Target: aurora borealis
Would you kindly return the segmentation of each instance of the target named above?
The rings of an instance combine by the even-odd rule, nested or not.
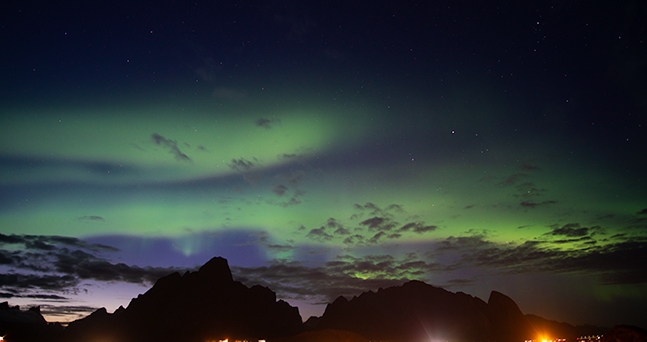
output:
[[[300,309],[304,321],[340,295],[350,296],[414,279],[486,299],[491,289],[514,298],[523,312],[574,324],[647,324],[641,311],[647,306],[647,206],[645,93],[645,4],[599,5],[500,2],[496,4],[440,2],[429,5],[406,2],[389,5],[275,3],[262,5],[245,1],[233,4],[156,2],[135,4],[0,4],[3,46],[8,53],[1,57],[0,142],[0,295],[12,305],[39,305],[48,320],[73,320],[104,306],[111,312],[150,287],[155,279],[172,271],[193,269],[217,255],[228,259],[235,278],[248,285],[263,284]]]

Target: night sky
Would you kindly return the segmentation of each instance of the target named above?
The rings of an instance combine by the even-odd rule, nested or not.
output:
[[[2,1],[0,11],[0,300],[25,308],[38,304],[49,321],[71,321],[104,306],[111,312],[148,289],[159,276],[194,269],[216,255],[228,259],[234,278],[249,286],[262,283],[300,310],[302,317],[317,316],[339,295],[349,296],[418,279],[453,292],[462,291],[486,300],[493,289],[513,297],[522,311],[573,324],[634,324],[647,328],[647,176],[647,4],[643,1],[198,1],[27,1]]]

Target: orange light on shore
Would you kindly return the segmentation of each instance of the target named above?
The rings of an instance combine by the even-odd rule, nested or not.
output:
[[[537,339],[532,339],[526,340],[523,342],[566,342],[566,339],[562,338],[551,338],[547,337],[544,333],[544,335],[540,335]]]

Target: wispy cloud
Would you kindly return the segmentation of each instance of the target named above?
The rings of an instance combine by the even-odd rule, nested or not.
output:
[[[140,284],[150,284],[160,277],[172,272],[173,268],[163,268],[131,266],[121,263],[113,263],[100,255],[118,251],[116,248],[101,244],[90,244],[78,238],[57,236],[23,235],[8,235],[0,234],[0,264],[6,271],[0,274],[0,289],[6,296],[19,297],[59,299],[65,298],[61,294],[79,291],[77,290],[83,280],[108,281],[126,282]]]
[[[228,165],[231,169],[240,172],[247,172],[253,169],[257,164],[257,162],[255,158],[253,162],[244,158],[240,158],[238,159],[232,159],[230,163]]]
[[[395,220],[397,216],[406,215],[406,212],[401,205],[395,204],[391,204],[382,208],[370,202],[363,204],[354,204],[353,209],[356,211],[351,216],[349,220],[342,220],[331,217],[324,224],[319,227],[311,229],[307,234],[306,237],[320,242],[338,239],[346,245],[373,245],[386,240],[393,240],[401,238],[405,234],[411,234],[409,233],[421,234],[434,231],[438,228],[436,225],[429,225],[422,221],[415,221],[407,222],[402,224]]]
[[[530,208],[532,209],[540,206],[544,206],[557,203],[558,202],[553,200],[550,200],[546,201],[539,202],[529,201],[524,201],[520,202],[520,206],[526,208]]]
[[[644,270],[643,262],[647,257],[647,236],[642,235],[633,237],[617,236],[613,240],[605,236],[604,243],[598,243],[594,238],[600,231],[600,227],[581,227],[577,222],[561,226],[556,226],[544,236],[563,236],[568,238],[528,240],[520,244],[502,244],[489,241],[482,235],[455,237],[451,236],[440,242],[434,253],[449,254],[459,257],[454,268],[485,267],[511,273],[522,274],[531,272],[560,273],[587,272],[598,276],[601,282],[607,284],[624,284],[647,283],[647,274]],[[570,244],[565,249],[564,244]]]
[[[264,129],[269,129],[273,127],[273,125],[280,122],[280,120],[272,118],[265,118],[264,117],[256,119],[255,124],[256,126],[266,128]]]
[[[297,205],[302,203],[301,199],[307,192],[300,187],[301,182],[305,177],[305,172],[301,171],[297,171],[293,172],[288,172],[275,176],[275,180],[274,185],[271,190],[276,196],[283,197],[279,200],[271,199],[265,201],[269,204],[285,207]]]
[[[184,153],[180,150],[178,146],[177,141],[169,139],[157,133],[152,133],[151,137],[153,141],[156,145],[161,146],[167,149],[170,153],[174,155],[176,160],[180,161],[184,161],[191,162],[191,158],[190,158]]]
[[[505,187],[514,185],[520,180],[529,177],[527,174],[521,173],[516,173],[518,174],[513,174],[506,177],[496,184],[501,187]]]
[[[590,227],[592,228],[586,227],[581,227],[579,223],[570,223],[560,226],[554,225],[552,230],[548,234],[552,235],[557,236],[561,235],[569,237],[579,237],[586,236],[590,233],[594,231],[600,230],[600,226]]]
[[[105,222],[105,220],[103,217],[96,215],[86,215],[88,216],[83,216],[78,218],[78,220],[85,221],[92,221]]]

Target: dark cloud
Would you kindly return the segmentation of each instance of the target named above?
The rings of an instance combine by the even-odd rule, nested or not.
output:
[[[647,208],[645,208],[640,211],[636,213],[639,215],[647,215]]]
[[[354,204],[354,209],[358,210],[358,211],[363,213],[363,212],[367,211],[372,215],[377,215],[382,213],[381,209],[376,205],[370,202],[367,202],[367,203],[363,205],[359,204]]]
[[[93,221],[105,222],[105,220],[103,217],[94,215],[89,215],[91,216],[83,216],[78,218],[78,220],[82,220]]]
[[[423,233],[436,230],[438,227],[434,225],[426,225],[422,222],[411,222],[404,225],[398,229],[398,232],[412,231],[416,233]]]
[[[594,240],[589,236],[581,236],[583,237],[571,238],[563,239],[551,240],[550,242],[554,244],[579,243],[584,243],[595,244],[598,242]]]
[[[9,265],[14,263],[15,262],[11,255],[11,253],[7,251],[1,250],[0,251],[0,265]]]
[[[100,244],[89,244],[79,238],[59,236],[41,235],[15,235],[17,234],[5,235],[0,232],[0,247],[13,244],[22,246],[27,249],[34,247],[49,245],[61,245],[86,249],[94,251],[104,251],[113,252],[119,250],[114,247]]]
[[[504,187],[515,185],[521,179],[529,177],[527,174],[522,173],[518,173],[509,176],[500,181],[497,185]]]
[[[346,236],[352,232],[347,228],[340,222],[337,219],[330,217],[324,224],[318,228],[310,230],[306,236],[316,241],[329,241],[336,237],[345,236],[344,243],[348,244],[352,241],[357,242],[361,242],[364,238],[360,235],[351,236]]]
[[[289,199],[288,199],[284,201],[278,201],[271,199],[265,202],[272,205],[276,205],[282,207],[286,207],[298,205],[302,203],[301,197],[305,195],[307,193],[306,192],[300,189],[292,189],[292,193]],[[282,189],[278,189],[276,190],[280,190]]]
[[[453,265],[446,265],[451,268],[487,267],[494,268],[501,272],[518,273],[538,272],[551,273],[563,273],[586,272],[598,275],[600,281],[606,284],[634,284],[647,282],[647,274],[644,270],[643,260],[647,260],[647,236],[634,237],[623,240],[609,241],[605,244],[595,244],[588,234],[599,229],[598,227],[581,227],[577,224],[570,224],[560,227],[556,227],[549,235],[569,236],[573,239],[547,240],[533,240],[518,244],[500,244],[488,241],[481,235],[458,237],[449,237],[440,243],[432,256],[447,254],[458,256],[460,260]],[[569,242],[569,248],[562,247]]]
[[[244,158],[239,158],[241,159],[232,159],[230,164],[228,166],[232,169],[236,171],[243,172],[247,172],[249,171],[257,165],[255,163]]]
[[[573,253],[567,257],[560,259],[554,265],[557,270],[570,270],[574,271],[585,270],[596,272],[600,275],[600,280],[605,284],[643,284],[647,283],[647,274],[644,267],[644,260],[647,260],[647,239],[643,238],[638,240],[628,241],[600,246],[590,249],[586,252],[578,253]]]
[[[389,231],[397,225],[388,218],[374,216],[361,222],[360,221],[360,225],[368,227],[369,231],[375,231],[373,230],[382,231]]]
[[[281,196],[285,195],[285,194],[288,189],[289,188],[282,184],[278,184],[280,185],[276,185],[272,190],[272,192],[279,196]]]
[[[405,281],[412,279],[425,279],[427,273],[442,269],[442,265],[428,263],[419,259],[414,254],[399,258],[387,255],[370,255],[362,257],[354,257],[346,255],[325,263],[318,267],[307,267],[299,262],[276,261],[269,266],[255,267],[231,267],[236,279],[247,284],[261,284],[269,287],[276,291],[278,296],[284,298],[307,300],[319,304],[328,304],[341,295],[349,297],[360,294],[368,289],[373,290],[400,285]]]
[[[67,301],[68,297],[52,294],[31,294],[29,295],[22,296],[25,298],[42,299],[44,299],[50,301]]]
[[[79,281],[77,278],[72,275],[44,275],[30,274],[8,273],[6,274],[0,274],[0,286],[3,290],[12,289],[17,289],[18,293],[33,289],[50,290],[63,290],[72,288],[78,285]]]
[[[297,192],[296,194],[287,201],[278,202],[274,201],[268,201],[269,204],[277,205],[283,207],[287,207],[297,205],[302,203],[302,201],[298,198],[302,196],[305,192]]]
[[[393,217],[393,213],[401,214],[405,212],[401,205],[395,204],[391,204],[383,209],[371,202],[368,202],[363,205],[359,204],[354,204],[354,208],[359,213],[354,215],[353,214],[353,218],[361,218],[364,214],[368,213],[368,215],[385,217],[389,218]]]
[[[386,207],[385,207],[384,211],[387,213],[392,212],[400,213],[404,213],[404,211],[401,205],[395,204],[391,204]]]
[[[30,175],[42,178],[40,170],[47,170],[52,174],[78,174],[76,173],[90,174],[96,176],[126,176],[139,174],[142,171],[136,167],[120,162],[112,163],[103,161],[72,159],[39,156],[38,158],[20,156],[20,157],[0,155],[0,164],[5,171],[4,177],[11,175]],[[10,180],[9,178],[4,180]]]
[[[28,249],[34,249],[46,251],[54,250],[56,247],[44,241],[40,240],[36,240],[32,241],[27,241],[24,246]]]
[[[347,235],[351,234],[351,231],[348,229],[342,226],[340,226],[333,232],[337,235]]]
[[[591,231],[601,229],[597,226],[591,228],[585,227],[580,227],[579,223],[570,223],[559,227],[553,227],[553,230],[548,234],[553,235],[560,235],[570,237],[580,237],[588,235]]]
[[[267,129],[271,128],[271,126],[272,120],[264,118],[260,118],[255,121],[256,126],[263,127]]]
[[[11,271],[0,275],[0,290],[13,297],[18,296],[45,299],[53,299],[62,298],[61,293],[77,292],[82,280],[117,281],[141,284],[149,284],[161,277],[176,270],[172,268],[161,268],[130,266],[120,263],[115,264],[102,257],[101,253],[118,251],[114,247],[98,244],[91,244],[77,238],[56,236],[16,235],[8,235],[0,234],[0,262],[5,266],[11,267]]]
[[[332,239],[333,237],[332,235],[326,232],[326,228],[325,227],[321,227],[319,228],[315,228],[310,230],[306,236],[316,241],[328,241]]]
[[[364,242],[364,238],[362,235],[357,234],[350,236],[346,237],[343,241],[343,243],[348,245],[357,244],[363,244]]]
[[[259,118],[255,121],[255,125],[259,127],[262,127],[266,129],[271,129],[274,124],[279,122],[279,120],[277,119]]]
[[[383,231],[379,231],[381,232],[378,232],[369,239],[368,241],[370,244],[374,244],[378,243],[381,239],[385,238],[387,235],[388,234]]]
[[[273,251],[280,252],[286,252],[290,251],[294,249],[294,247],[290,245],[289,245],[269,244],[265,247]]]
[[[284,196],[287,194],[291,195],[289,199],[281,201],[277,201],[273,199],[266,200],[267,204],[277,205],[282,207],[286,207],[301,204],[301,197],[307,193],[304,190],[300,188],[300,183],[305,176],[305,172],[299,171],[297,172],[291,172],[280,174],[275,177],[277,182],[272,189],[272,192],[278,196]]]
[[[168,139],[157,133],[152,133],[151,137],[153,141],[156,145],[161,146],[167,148],[170,153],[174,155],[176,160],[180,161],[184,161],[191,162],[191,159],[179,149],[177,141]]]
[[[366,226],[371,230],[377,230],[386,220],[386,219],[379,217],[373,217],[368,219],[361,222],[360,221],[360,225],[362,225]]]
[[[330,228],[338,228],[343,227],[341,223],[337,220],[336,219],[331,217],[327,220],[325,225]]]
[[[365,205],[355,204],[353,207],[357,212],[350,217],[351,225],[357,225],[353,228],[348,226],[335,218],[329,218],[325,224],[318,228],[312,230],[308,233],[307,237],[320,241],[324,240],[327,241],[343,237],[343,243],[347,245],[355,244],[364,245],[371,245],[387,239],[397,239],[402,237],[403,233],[415,233],[420,234],[436,230],[438,226],[432,225],[427,225],[421,221],[407,223],[402,225],[394,220],[395,214],[402,214],[406,212],[400,205],[392,204],[382,209],[378,206],[368,201]],[[375,215],[353,224],[352,221],[362,218],[366,213]],[[372,233],[372,236],[364,236],[368,232]],[[401,228],[394,229],[399,226]]]
[[[459,236],[461,237],[450,236],[440,242],[437,247],[437,250],[453,250],[472,249],[484,247],[489,245],[489,242],[485,241],[483,235],[475,235],[471,236]]]
[[[15,234],[9,235],[5,235],[1,233],[0,234],[0,244],[19,244],[24,243],[25,240],[24,235],[13,235]]]
[[[526,208],[535,208],[539,206],[544,206],[557,203],[557,202],[553,200],[549,200],[547,201],[538,202],[528,201],[524,201],[520,202],[520,206]]]
[[[54,264],[57,272],[73,275],[81,279],[89,279],[103,281],[121,281],[130,283],[141,284],[153,283],[159,278],[175,271],[175,268],[157,268],[149,267],[143,268],[136,266],[131,266],[121,263],[113,264],[106,260],[91,254],[78,250],[70,250],[63,248],[56,256],[56,260]]]
[[[68,297],[63,296],[54,294],[24,294],[17,292],[4,293],[0,292],[0,298],[24,298],[37,299],[41,299],[49,301],[67,301]],[[26,291],[23,288],[21,292]]]
[[[542,196],[546,191],[547,189],[539,188],[532,182],[524,182],[515,186],[518,193],[512,195],[518,198],[523,198],[527,199]]]

